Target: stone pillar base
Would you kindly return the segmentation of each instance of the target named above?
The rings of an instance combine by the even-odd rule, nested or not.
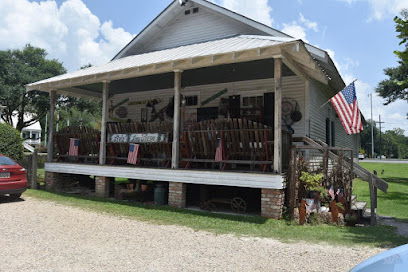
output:
[[[95,192],[96,196],[100,197],[107,198],[109,197],[109,193],[110,183],[112,179],[113,178],[108,177],[104,177],[96,176],[95,179]]]
[[[276,219],[281,219],[282,217],[282,213],[284,202],[284,190],[272,189],[261,189],[261,216],[264,217]]]
[[[179,208],[184,208],[186,205],[186,187],[187,187],[185,183],[173,182],[169,182],[169,187],[168,204],[169,206]]]
[[[67,185],[69,185],[75,182],[75,176],[68,174],[62,173],[46,172],[45,175],[46,190],[56,192],[63,192],[65,188],[66,189]]]

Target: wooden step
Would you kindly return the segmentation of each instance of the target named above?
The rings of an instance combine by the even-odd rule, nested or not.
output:
[[[351,208],[352,210],[357,211],[362,211],[364,212],[366,208],[367,204],[367,202],[361,201],[357,201],[353,203],[352,202]]]
[[[367,203],[368,202],[359,201],[354,202],[356,203],[352,203],[351,210],[352,208],[352,211],[356,212],[359,219],[363,218],[366,209]]]

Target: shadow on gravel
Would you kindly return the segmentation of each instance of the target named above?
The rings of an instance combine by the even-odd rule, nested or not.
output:
[[[0,196],[0,204],[3,204],[17,202],[21,202],[25,201],[25,200],[21,198],[15,199],[14,199],[9,196]]]

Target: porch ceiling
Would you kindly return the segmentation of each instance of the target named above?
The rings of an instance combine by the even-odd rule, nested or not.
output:
[[[229,82],[235,82],[260,79],[273,78],[274,64],[274,59],[266,59],[264,60],[253,61],[247,62],[230,64],[186,70],[183,74],[182,79],[182,87],[198,86],[199,85],[224,83]],[[117,80],[111,82],[109,91],[111,95],[134,92],[150,91],[174,88],[174,72],[167,73]],[[95,84],[82,85],[78,87],[78,94],[81,90],[85,90],[90,96],[97,96],[102,93],[103,83],[93,83]],[[285,65],[283,65],[283,77],[296,75]]]
[[[224,80],[241,79],[244,75],[247,79],[254,79],[265,76],[263,72],[256,75],[252,74],[251,66],[258,61],[263,65],[268,65],[267,60],[276,57],[282,57],[284,53],[291,56],[292,65],[302,67],[295,70],[300,70],[307,75],[311,76],[328,85],[329,78],[316,63],[314,59],[301,41],[288,38],[271,37],[265,38],[254,36],[240,36],[231,38],[213,41],[122,58],[103,65],[88,68],[26,85],[27,91],[36,90],[48,92],[55,89],[60,93],[72,96],[84,97],[100,99],[102,95],[102,82],[107,81],[111,82],[110,87],[110,94],[159,89],[173,87],[173,70],[184,70],[183,82],[184,86],[192,86],[204,83],[209,84],[212,79],[215,83]],[[223,73],[222,77],[214,71],[218,71]],[[201,74],[196,72],[208,73],[205,77]],[[289,73],[290,69],[286,67],[284,71]],[[266,70],[273,71],[273,66]],[[258,67],[257,71],[263,70]],[[201,81],[205,78],[205,82]]]

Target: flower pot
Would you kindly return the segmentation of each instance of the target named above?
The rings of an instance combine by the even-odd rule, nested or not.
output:
[[[148,190],[149,186],[146,184],[142,184],[141,186],[141,190],[144,192],[146,192]]]

